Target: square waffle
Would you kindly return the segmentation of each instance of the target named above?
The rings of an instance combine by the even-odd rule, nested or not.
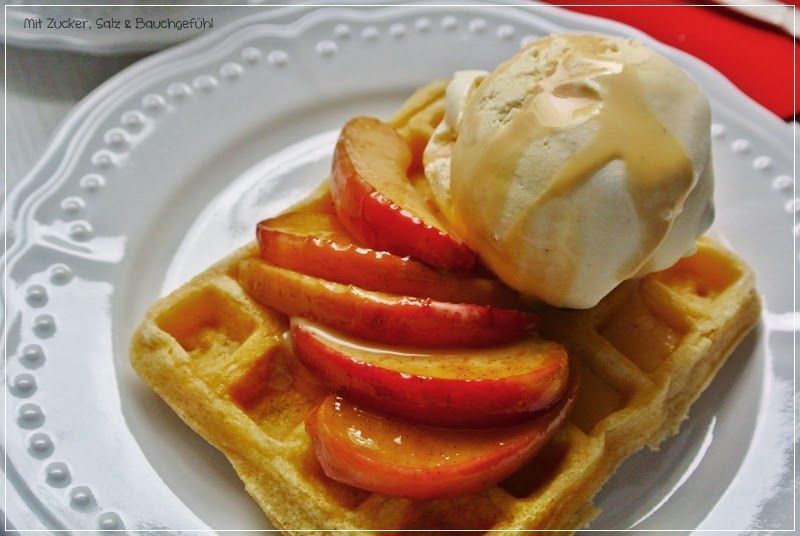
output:
[[[623,459],[646,445],[654,449],[666,438],[677,432],[690,407],[734,348],[756,323],[760,307],[751,270],[737,257],[708,238],[699,239],[697,252],[665,271],[622,284],[593,309],[581,310],[543,309],[541,333],[564,344],[581,376],[579,395],[570,418],[544,450],[526,466],[496,486],[482,492],[451,499],[417,501],[380,495],[344,485],[327,478],[317,462],[303,419],[327,393],[327,389],[297,361],[286,341],[287,318],[251,299],[238,282],[237,271],[240,261],[259,255],[256,243],[242,248],[152,305],[133,337],[130,359],[136,371],[191,428],[226,455],[250,494],[276,526],[289,532],[296,529],[329,530],[577,529],[585,526],[598,512],[591,500]],[[436,82],[417,91],[397,112],[392,124],[420,157],[424,145],[443,115],[444,82]]]

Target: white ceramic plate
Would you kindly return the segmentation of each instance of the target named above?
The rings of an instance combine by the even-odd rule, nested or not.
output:
[[[332,143],[343,120],[355,114],[388,115],[415,87],[463,68],[490,68],[517,50],[522,40],[556,31],[594,31],[639,36],[675,60],[708,92],[713,106],[718,215],[714,232],[755,267],[766,310],[758,328],[747,338],[696,405],[681,432],[658,452],[639,453],[625,463],[597,498],[604,512],[591,527],[607,529],[727,529],[788,528],[792,526],[793,375],[795,234],[793,215],[800,205],[794,198],[792,130],[741,94],[720,75],[697,60],[659,44],[626,27],[548,7],[479,6],[452,8],[414,5],[394,8],[296,8],[261,14],[145,60],[109,81],[82,102],[61,128],[43,159],[8,199],[6,411],[7,516],[17,528],[249,529],[270,527],[223,457],[196,435],[131,371],[127,352],[129,337],[147,305],[252,237],[255,223],[297,201],[326,176]]]

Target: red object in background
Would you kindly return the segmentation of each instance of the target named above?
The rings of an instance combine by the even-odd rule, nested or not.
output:
[[[587,0],[546,0],[575,11],[616,20],[640,29],[662,42],[690,53],[719,70],[745,93],[784,119],[790,119],[798,113],[793,100],[793,56],[795,45],[791,37],[780,30],[746,17],[722,6],[696,6],[684,0],[648,0],[652,4],[687,4],[683,6],[622,6],[618,4],[641,4],[641,0],[627,0],[615,1],[613,6],[596,5],[586,6]]]

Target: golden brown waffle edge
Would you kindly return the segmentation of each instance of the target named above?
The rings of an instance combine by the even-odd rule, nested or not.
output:
[[[329,480],[317,464],[302,422],[306,415],[327,390],[297,363],[283,340],[286,319],[249,299],[235,278],[239,261],[258,254],[255,243],[240,249],[153,304],[132,339],[130,355],[134,369],[192,429],[227,456],[247,490],[277,527],[289,532],[295,529],[333,530],[408,529],[579,529],[599,513],[590,501],[624,458],[647,445],[655,449],[664,439],[677,432],[692,403],[707,386],[730,353],[756,323],[760,308],[751,271],[739,258],[712,241],[702,237],[696,254],[666,271],[624,283],[593,309],[582,311],[548,309],[543,312],[543,334],[564,343],[583,379],[580,395],[570,421],[536,459],[501,484],[483,492],[454,499],[427,501],[412,501],[365,492]],[[442,116],[443,82],[436,82],[417,91],[397,112],[392,124],[413,145],[423,145]],[[230,400],[231,388],[244,392],[251,401],[244,408]]]

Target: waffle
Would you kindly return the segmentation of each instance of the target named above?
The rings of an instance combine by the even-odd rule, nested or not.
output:
[[[284,530],[308,529],[324,533],[331,530],[552,529],[574,530],[585,526],[599,512],[592,504],[593,497],[623,459],[646,445],[655,449],[667,437],[676,433],[688,410],[736,346],[758,320],[759,304],[751,271],[741,260],[708,238],[699,239],[697,254],[682,260],[668,270],[622,284],[593,309],[582,311],[550,309],[541,310],[543,334],[564,344],[581,376],[579,395],[570,419],[534,460],[500,484],[482,492],[452,499],[415,501],[366,492],[328,479],[317,462],[303,422],[307,414],[327,393],[327,389],[296,360],[285,340],[287,318],[251,300],[237,281],[237,267],[242,260],[259,254],[255,243],[240,249],[152,306],[132,339],[131,360],[136,371],[195,431],[226,455],[251,495],[276,526]],[[416,92],[394,117],[394,125],[415,149],[416,158],[442,115],[443,83],[434,83]]]

